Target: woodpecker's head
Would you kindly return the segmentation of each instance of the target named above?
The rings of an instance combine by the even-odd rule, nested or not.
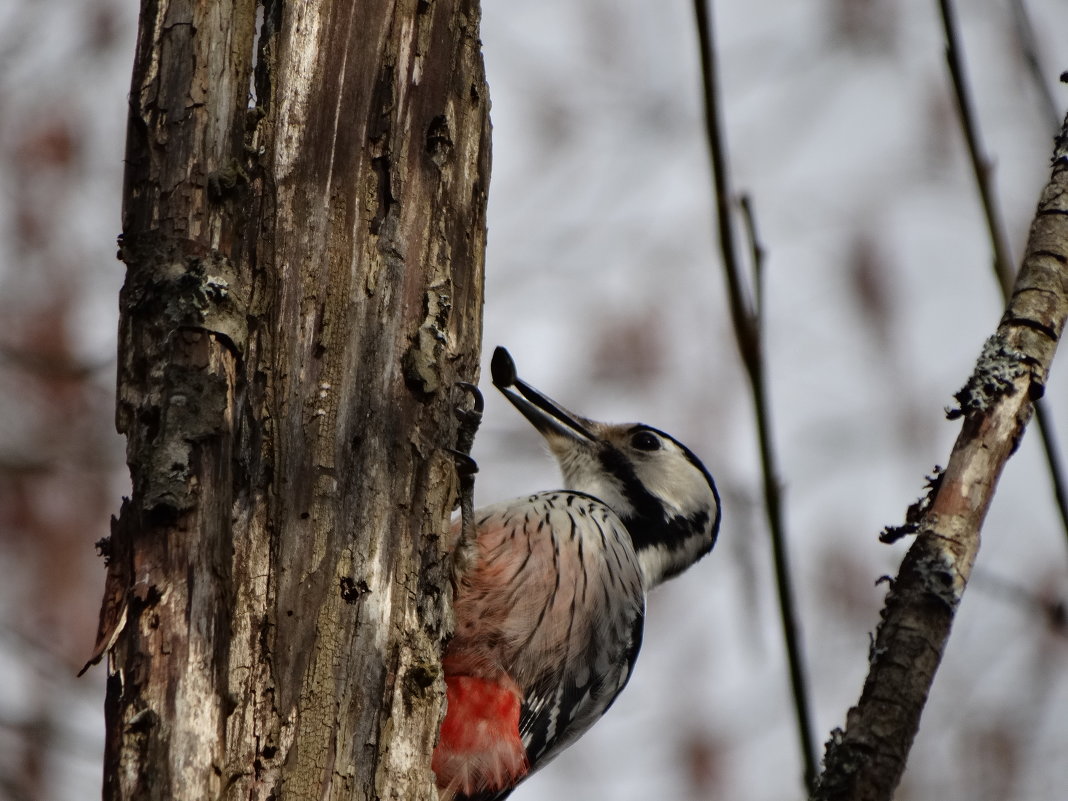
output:
[[[605,424],[575,415],[518,378],[512,357],[503,347],[497,347],[491,361],[492,382],[541,433],[559,462],[567,488],[593,495],[617,513],[630,532],[647,587],[651,587],[689,567],[713,548],[720,522],[720,501],[713,479],[699,459],[687,447],[664,432],[643,424]]]

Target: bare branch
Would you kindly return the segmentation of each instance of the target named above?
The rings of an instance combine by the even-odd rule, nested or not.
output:
[[[725,138],[720,117],[713,30],[706,0],[695,0],[694,5],[699,42],[707,134],[714,181],[718,233],[728,291],[730,310],[737,344],[750,384],[758,433],[765,503],[774,560],[779,606],[786,649],[806,786],[812,788],[817,770],[809,697],[788,556],[779,469],[772,436],[763,351],[759,283],[763,249],[758,245],[749,204],[745,205],[757,279],[756,306],[747,291],[733,228],[731,209],[734,196],[730,186]]]
[[[755,213],[750,196],[746,194],[742,194],[739,200],[748,241],[753,272],[753,277],[756,321],[762,332],[765,308],[764,303],[764,271],[766,251],[758,232]]]
[[[962,126],[988,226],[995,258],[994,268],[1003,293],[1007,298],[1013,284],[1013,262],[1010,252],[1004,219],[997,204],[992,163],[986,154],[980,139],[979,129],[964,64],[955,11],[951,0],[938,0],[946,38],[946,57],[953,84]]]

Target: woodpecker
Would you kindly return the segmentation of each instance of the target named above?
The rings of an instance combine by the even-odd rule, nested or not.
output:
[[[629,679],[642,641],[646,592],[684,570],[713,549],[721,517],[718,492],[711,475],[690,449],[663,431],[644,424],[605,424],[575,415],[518,378],[509,352],[498,346],[491,361],[492,382],[543,436],[561,468],[565,489],[541,492],[476,510],[473,535],[466,542],[457,521],[455,633],[442,656],[448,706],[432,761],[441,798],[459,801],[500,801],[529,774],[545,765],[592,726],[612,704]]]

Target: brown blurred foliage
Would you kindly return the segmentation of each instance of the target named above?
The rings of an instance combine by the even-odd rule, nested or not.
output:
[[[132,10],[110,0],[97,0],[76,4],[47,0],[10,7],[0,34],[0,228],[0,557],[4,578],[0,583],[0,778],[0,799],[44,801],[69,796],[71,777],[99,775],[97,736],[85,737],[86,723],[99,715],[99,675],[76,682],[73,676],[91,650],[103,573],[93,544],[108,533],[109,517],[125,484],[121,445],[113,427],[113,336],[108,318],[95,314],[105,293],[111,294],[121,273],[111,256],[118,224],[121,146],[110,106],[82,102],[119,62],[129,60]]]

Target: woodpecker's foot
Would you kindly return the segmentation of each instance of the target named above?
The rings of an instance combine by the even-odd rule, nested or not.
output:
[[[458,480],[458,487],[455,507],[460,509],[460,526],[459,535],[452,538],[450,581],[455,595],[458,591],[461,578],[475,561],[476,550],[476,533],[473,496],[474,478],[479,469],[477,463],[469,454],[447,447],[446,452],[452,457]],[[438,801],[444,801],[445,796],[440,796]]]
[[[473,476],[478,470],[476,462],[470,457],[470,452],[483,415],[484,405],[484,398],[477,386],[468,382],[457,382],[455,386],[470,396],[470,407],[463,403],[457,405],[454,409],[454,413],[459,423],[457,430],[456,448],[449,449],[454,459],[461,486],[459,504],[463,509],[464,496],[473,492]]]
[[[472,397],[470,407],[458,404],[455,408],[455,414],[459,423],[457,433],[456,449],[449,449],[455,461],[459,481],[458,496],[458,504],[461,514],[461,544],[473,543],[475,535],[474,512],[474,477],[478,469],[477,464],[470,454],[474,439],[483,415],[484,405],[484,397],[476,385],[466,382],[457,382],[456,386]]]

